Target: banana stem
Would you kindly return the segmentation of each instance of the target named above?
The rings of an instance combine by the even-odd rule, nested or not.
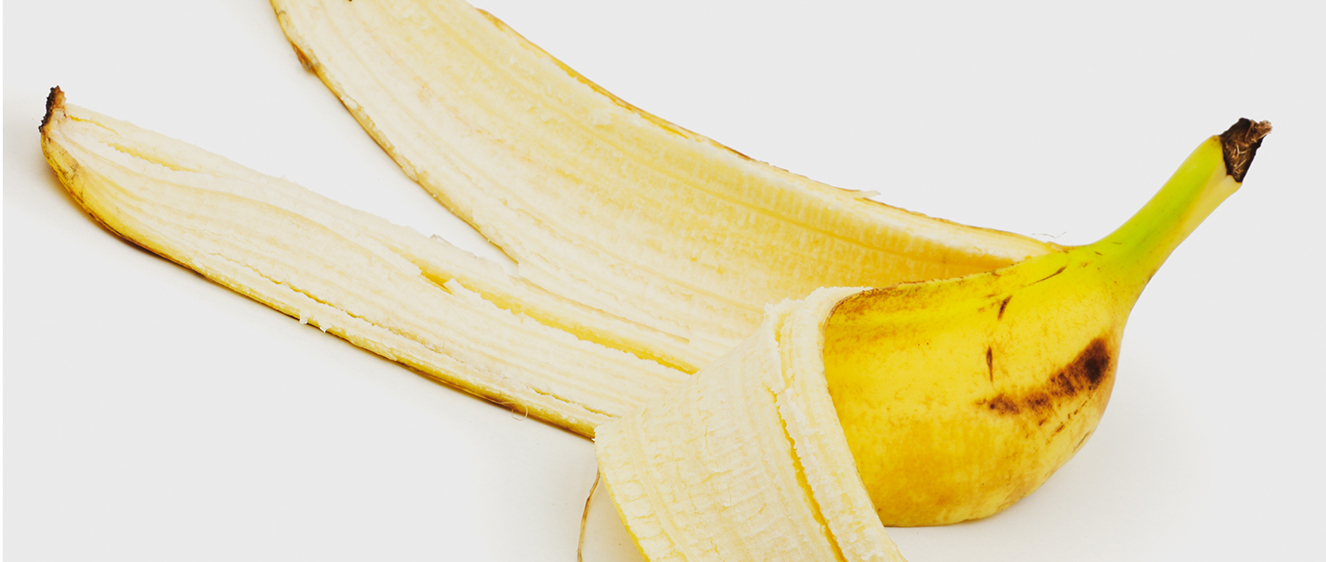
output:
[[[1106,237],[1083,249],[1097,252],[1113,263],[1115,271],[1142,285],[1146,283],[1178,245],[1222,202],[1238,189],[1262,140],[1270,131],[1270,124],[1242,119],[1223,134],[1209,139],[1197,148],[1150,201],[1123,225]]]

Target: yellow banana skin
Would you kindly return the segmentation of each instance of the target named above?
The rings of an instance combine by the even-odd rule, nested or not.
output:
[[[826,326],[825,366],[831,393],[857,464],[882,521],[894,526],[940,525],[988,516],[1008,506],[1036,488],[1083,444],[1104,411],[1112,385],[1120,337],[1132,297],[1110,294],[1099,264],[1076,252],[1053,255],[997,275],[981,275],[953,283],[907,286],[864,293],[842,302]]]
[[[1222,137],[1213,137],[1198,148],[1147,206],[1116,232],[1096,243],[1041,256],[992,272],[948,280],[899,285],[853,295],[840,303],[826,324],[824,357],[829,389],[858,468],[883,523],[892,526],[940,525],[985,517],[1002,510],[1034,490],[1081,448],[1098,424],[1110,397],[1124,324],[1137,296],[1170,252],[1240,183],[1227,171]],[[1264,129],[1254,134],[1264,135],[1270,125],[1245,123]]]

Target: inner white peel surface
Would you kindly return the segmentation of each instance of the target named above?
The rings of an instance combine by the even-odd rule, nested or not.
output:
[[[42,136],[48,159],[75,198],[98,220],[121,236],[232,289],[386,357],[480,396],[592,437],[596,425],[633,410],[689,376],[645,357],[671,358],[684,343],[677,338],[551,294],[449,244],[326,199],[288,181],[266,176],[187,144],[63,102],[55,108]]]
[[[771,308],[764,323],[742,344],[675,390],[626,417],[599,428],[595,443],[600,471],[622,519],[649,561],[903,560],[880,523],[859,476],[829,396],[820,354],[823,323],[838,301],[860,289],[819,289],[803,301],[787,301]]]

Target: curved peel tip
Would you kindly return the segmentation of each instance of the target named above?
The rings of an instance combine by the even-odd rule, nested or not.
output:
[[[46,112],[39,127],[39,131],[44,132],[45,128],[51,120],[53,114],[56,109],[63,109],[65,97],[61,89],[58,85],[51,88],[46,101]]]
[[[1223,151],[1224,161],[1228,174],[1233,177],[1236,182],[1242,182],[1259,147],[1263,138],[1271,132],[1271,124],[1267,121],[1256,122],[1242,117],[1240,120],[1220,135]]]

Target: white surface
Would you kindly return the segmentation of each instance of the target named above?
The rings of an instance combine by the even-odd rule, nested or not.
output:
[[[958,221],[1083,243],[1105,234],[1143,203],[1197,143],[1244,115],[1276,123],[1245,184],[1174,256],[1141,299],[1130,322],[1111,408],[1091,443],[1042,489],[1001,515],[968,525],[890,531],[910,560],[1227,560],[1308,558],[1326,521],[1321,400],[1326,392],[1322,274],[1326,97],[1322,8],[1304,2],[1216,3],[1109,2],[1082,12],[1065,4],[820,3],[483,0],[480,4],[607,89],[648,110],[759,158],[838,186],[880,191],[879,200]],[[5,555],[17,560],[574,560],[579,519],[595,470],[590,442],[436,384],[237,295],[108,235],[75,206],[42,160],[36,131],[48,87],[62,85],[70,102],[135,122],[488,255],[496,255],[399,172],[314,76],[301,70],[265,2],[258,0],[8,1],[4,11],[4,319]]]

